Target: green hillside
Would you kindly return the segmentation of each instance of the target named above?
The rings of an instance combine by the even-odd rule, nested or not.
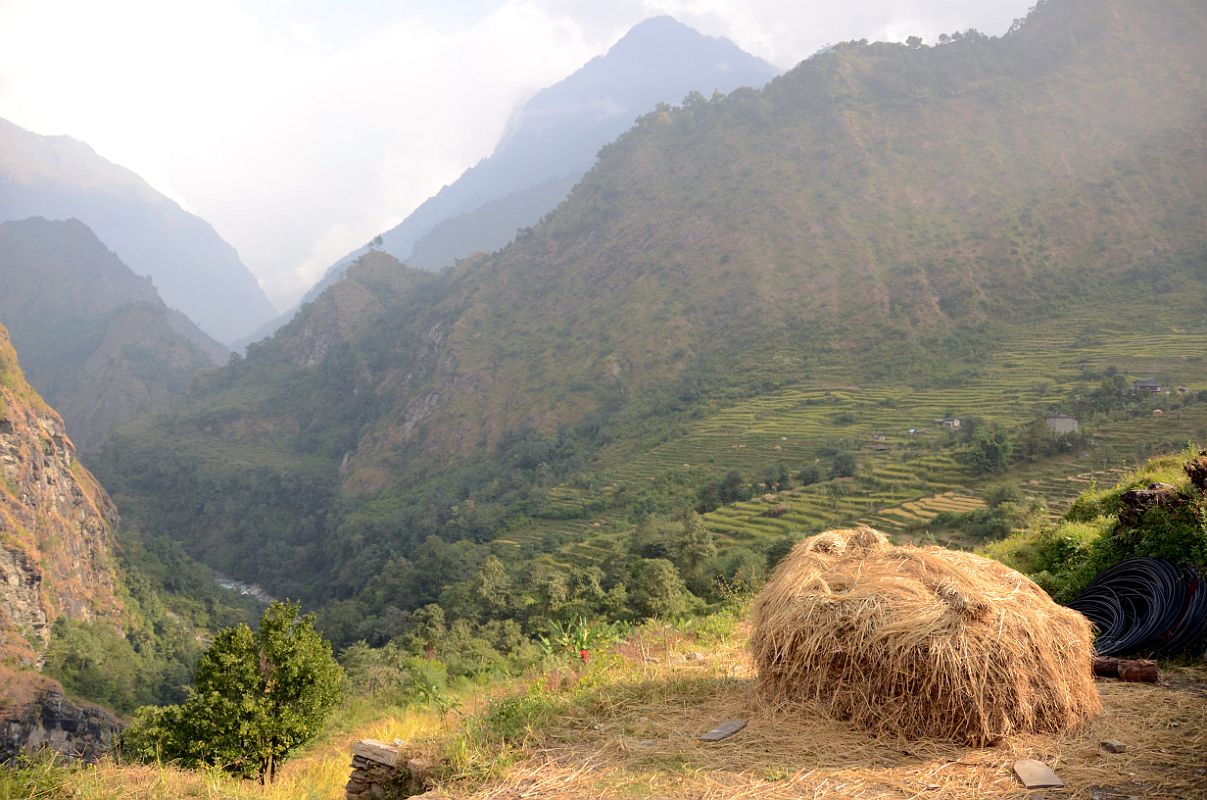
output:
[[[817,55],[767,86],[653,112],[611,146],[562,206],[509,247],[437,276],[420,276],[375,253],[271,339],[208,378],[164,414],[129,425],[108,447],[98,468],[126,515],[142,530],[169,533],[208,563],[273,591],[325,606],[341,637],[391,638],[410,611],[435,600],[449,609],[474,607],[449,584],[498,578],[492,554],[527,588],[547,580],[496,621],[540,619],[540,605],[580,590],[595,611],[628,592],[624,614],[653,608],[647,585],[679,545],[699,536],[689,519],[671,546],[640,526],[651,516],[706,506],[707,487],[738,471],[734,488],[763,499],[712,509],[704,525],[758,556],[782,536],[859,518],[916,536],[933,513],[978,508],[986,485],[1014,476],[1056,509],[1084,485],[1163,444],[1202,436],[1207,255],[1207,19],[1195,3],[1050,0],[1001,39],[967,34],[936,48],[851,43]],[[1080,439],[1062,444],[1033,434],[1046,413],[1074,415],[1087,427]],[[1136,395],[1127,380],[1152,377],[1175,389],[1170,395]],[[985,468],[986,438],[1011,439],[1014,452]],[[675,568],[704,595],[707,575],[681,559]],[[948,435],[933,422],[946,416],[977,422]]]

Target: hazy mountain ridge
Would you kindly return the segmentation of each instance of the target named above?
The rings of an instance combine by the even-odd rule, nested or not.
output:
[[[225,363],[228,351],[197,328],[184,315],[165,306],[150,281],[134,274],[80,221],[28,220],[0,223],[0,322],[8,326],[24,363],[27,376],[67,419],[78,446],[85,451],[95,450],[115,425],[166,405],[168,399],[185,391],[198,371]]]
[[[433,270],[452,264],[469,253],[491,251],[512,239],[521,228],[527,227],[557,207],[581,178],[583,173],[576,172],[564,177],[556,178],[487,203],[474,211],[444,220],[435,226],[432,231],[416,242],[407,263],[415,267]]]
[[[728,40],[704,36],[669,17],[655,17],[634,27],[604,55],[593,59],[573,74],[537,94],[515,113],[503,138],[493,154],[465,172],[457,181],[444,188],[397,226],[382,234],[383,248],[406,263],[417,243],[443,220],[473,212],[488,203],[552,180],[574,178],[590,168],[599,149],[629,128],[636,116],[652,109],[657,102],[677,102],[690,91],[730,91],[741,86],[760,85],[778,73],[771,65],[740,50]],[[508,242],[510,235],[486,249],[494,249]]]
[[[151,275],[168,305],[181,309],[210,335],[227,343],[247,334],[276,312],[233,248],[220,238],[207,222],[186,212],[131,172],[100,157],[85,144],[65,136],[41,136],[0,119],[0,221],[42,217],[53,219],[80,219],[138,275]]]
[[[1153,6],[1056,0],[1042,5],[1022,28],[999,40],[970,35],[938,48],[845,45],[815,57],[768,86],[650,114],[614,144],[549,219],[494,256],[472,259],[411,293],[360,301],[373,309],[359,333],[309,367],[319,333],[297,320],[165,415],[128,429],[107,452],[106,473],[140,516],[189,537],[190,546],[237,572],[324,600],[360,592],[427,533],[497,536],[496,513],[539,501],[524,494],[566,463],[639,447],[639,433],[711,400],[804,380],[822,364],[854,384],[957,380],[1001,334],[1023,337],[1034,322],[1119,313],[1141,298],[1202,324],[1207,178],[1204,22],[1191,2],[1167,0]],[[247,560],[256,536],[270,537],[277,564]]]
[[[634,27],[604,55],[597,57],[558,83],[539,92],[513,115],[503,138],[492,155],[465,171],[460,178],[427,200],[398,225],[381,234],[381,248],[410,265],[436,270],[476,252],[490,252],[510,242],[519,228],[533,225],[560,203],[593,162],[598,150],[630,127],[637,116],[650,110],[659,102],[677,102],[690,92],[727,92],[742,86],[760,86],[779,72],[769,64],[742,51],[726,39],[705,36],[668,17],[656,17]],[[308,303],[338,279],[351,261],[371,248],[368,244],[335,263],[298,304]],[[258,330],[250,341],[269,335],[297,312],[292,310]]]

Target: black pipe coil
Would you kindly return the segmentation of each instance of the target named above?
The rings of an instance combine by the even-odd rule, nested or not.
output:
[[[1158,655],[1175,655],[1191,649],[1207,638],[1207,578],[1195,567],[1181,566],[1159,559],[1140,558],[1121,562],[1101,572],[1068,606],[1080,612],[1098,628],[1099,634],[1094,643],[1095,652],[1104,656],[1142,651]]]

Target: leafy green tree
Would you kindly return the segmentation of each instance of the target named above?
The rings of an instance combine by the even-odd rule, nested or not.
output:
[[[266,719],[255,635],[247,626],[241,625],[221,632],[200,660],[195,671],[193,693],[185,703],[180,725],[176,729],[178,741],[175,749],[186,764],[218,764],[245,777],[263,777],[269,761],[266,751]]]
[[[646,616],[667,618],[681,615],[687,611],[690,597],[682,579],[672,563],[664,559],[643,559],[636,568],[633,583],[632,598],[633,604],[638,612]]]
[[[672,560],[690,589],[698,595],[702,595],[708,590],[709,578],[705,568],[708,563],[717,553],[716,537],[707,528],[698,514],[690,511],[684,515],[679,529],[672,539]]]
[[[985,503],[991,509],[995,509],[1006,503],[1020,503],[1026,498],[1018,484],[1011,482],[998,484],[989,488],[985,495]]]
[[[410,621],[410,643],[413,648],[423,653],[426,658],[431,659],[436,657],[437,650],[443,642],[447,635],[446,616],[442,607],[436,604],[430,604],[419,609],[412,614]]]
[[[266,766],[271,780],[277,763],[297,747],[313,738],[339,698],[344,674],[333,656],[331,646],[315,631],[313,615],[300,615],[300,604],[276,602],[266,610],[255,636],[255,650],[267,719],[262,751],[267,761],[259,770],[262,779]]]
[[[976,474],[985,474],[1002,472],[1009,466],[1013,451],[1013,443],[1011,437],[1005,430],[996,427],[992,429],[983,428],[979,430],[966,454],[967,462]]]
[[[848,495],[848,490],[843,484],[836,482],[830,482],[824,488],[824,493],[829,500],[832,509],[837,510],[841,503],[842,499]]]
[[[857,470],[857,459],[853,452],[846,450],[842,450],[834,455],[831,470],[831,477],[850,477],[854,476]]]
[[[746,547],[734,547],[728,549],[714,560],[713,566],[719,586],[716,592],[722,597],[737,595],[750,594],[762,585],[766,578],[767,560],[765,555]]]
[[[811,464],[804,467],[796,473],[795,479],[800,485],[805,486],[811,485],[820,482],[822,479],[820,468],[816,465]]]
[[[486,558],[472,581],[471,596],[484,619],[502,619],[509,616],[513,605],[512,595],[513,591],[511,580],[501,560],[492,554]]]
[[[674,531],[665,519],[660,517],[648,516],[641,520],[636,527],[631,538],[631,549],[633,554],[641,558],[661,558],[668,559],[672,556],[674,547],[673,538]]]
[[[722,505],[747,500],[751,498],[751,492],[740,472],[736,470],[730,470],[719,485],[718,494]]]
[[[140,709],[125,739],[127,752],[135,756],[177,759],[187,766],[215,764],[246,778],[256,777],[261,783],[274,780],[276,767],[301,745],[313,738],[340,696],[344,673],[332,655],[331,646],[315,631],[313,614],[301,615],[299,603],[275,602],[265,611],[257,632],[242,624],[222,631],[199,661],[194,676],[194,688],[183,705]]]

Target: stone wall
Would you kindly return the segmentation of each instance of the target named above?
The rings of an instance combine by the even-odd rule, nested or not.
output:
[[[432,765],[425,760],[407,757],[400,747],[368,738],[356,744],[353,748],[352,773],[346,787],[346,800],[393,800],[415,796],[424,793],[431,783]]]

